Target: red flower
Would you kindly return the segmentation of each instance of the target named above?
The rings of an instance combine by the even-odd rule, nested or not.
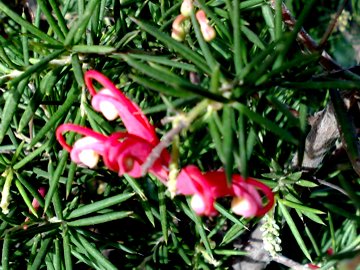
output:
[[[85,73],[85,82],[92,96],[92,105],[96,111],[100,112],[110,121],[120,117],[127,131],[125,132],[116,132],[108,136],[96,132],[90,129],[72,124],[64,124],[59,126],[56,131],[56,136],[59,142],[65,149],[71,153],[71,157],[74,162],[83,164],[91,168],[96,166],[101,155],[106,166],[110,169],[119,173],[119,175],[126,173],[133,177],[142,177],[141,166],[144,163],[154,147],[160,142],[156,135],[155,130],[138,106],[130,100],[119,90],[115,86],[109,79],[97,71],[92,70]],[[167,182],[168,166],[171,157],[165,148],[149,171],[159,178],[163,182]],[[72,131],[86,136],[75,142],[73,148],[67,144],[62,134],[67,131]],[[104,88],[97,93],[92,83],[93,78],[99,82]]]
[[[233,175],[232,182],[229,186],[226,180],[226,176],[224,171],[215,171],[203,173],[194,165],[190,165],[181,170],[177,180],[177,192],[184,195],[193,195],[191,202],[191,206],[197,214],[210,216],[218,214],[213,204],[217,198],[228,196],[234,196],[231,207],[233,212],[244,217],[262,216],[271,209],[274,203],[274,196],[270,188],[258,181],[252,178],[249,178],[245,180],[239,175]],[[257,189],[260,189],[268,199],[268,203],[264,206]]]

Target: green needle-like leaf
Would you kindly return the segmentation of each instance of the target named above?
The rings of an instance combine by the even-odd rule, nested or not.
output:
[[[80,18],[70,29],[68,33],[65,38],[64,45],[64,46],[68,46],[72,44],[78,44],[83,36],[84,33],[92,15],[94,14],[94,11],[99,2],[98,0],[91,0],[87,5],[85,10],[81,17]]]
[[[12,120],[17,108],[20,101],[21,97],[27,86],[27,80],[24,80],[15,88],[12,89],[6,101],[3,111],[1,119],[0,128],[0,143],[2,142],[10,126]]]
[[[168,239],[168,229],[167,210],[165,198],[165,195],[166,187],[161,184],[159,187],[158,191],[159,205],[160,221],[163,235],[165,243],[167,243]]]
[[[111,197],[95,202],[94,203],[82,206],[72,211],[66,218],[67,220],[91,214],[100,210],[108,208],[114,205],[117,205],[131,198],[135,193],[123,193],[118,195]]]
[[[1,261],[2,265],[2,269],[6,270],[10,269],[9,264],[9,259],[10,239],[10,235],[8,232],[5,236],[3,240],[2,253],[2,259]]]
[[[59,108],[52,116],[47,122],[38,132],[31,142],[30,147],[34,146],[37,143],[45,136],[47,135],[50,129],[54,129],[57,122],[69,112],[69,110],[75,101],[77,101],[79,97],[79,89],[78,89],[76,84],[73,84],[72,87],[69,92],[66,99],[63,104]]]
[[[30,268],[30,270],[36,270],[40,268],[43,261],[48,251],[48,248],[51,243],[53,239],[51,238],[45,238],[47,239],[43,239],[43,240],[35,258]]]
[[[233,140],[234,134],[233,130],[234,114],[232,107],[228,106],[224,106],[223,113],[223,121],[224,135],[223,146],[225,161],[224,165],[227,181],[229,183],[231,183],[232,179],[233,168],[234,160],[234,149]]]
[[[175,50],[186,59],[187,59],[204,72],[210,74],[211,70],[206,63],[206,62],[200,55],[181,43],[173,39],[168,35],[160,31],[155,27],[154,26],[142,21],[133,18],[132,20],[147,32],[155,37],[165,44],[170,48],[174,49]]]
[[[280,202],[278,204],[283,215],[294,237],[300,248],[306,257],[311,261],[312,261],[311,257],[307,248],[298,230],[294,221],[290,215],[288,211],[284,205]]]
[[[79,234],[76,235],[79,240],[84,248],[88,252],[90,256],[94,258],[94,259],[99,265],[100,266],[107,270],[117,270],[117,269],[109,260],[105,258],[103,254],[89,242],[86,238]]]
[[[255,112],[250,110],[249,108],[242,104],[238,103],[233,105],[235,107],[234,108],[238,109],[241,113],[245,114],[249,119],[259,124],[270,131],[276,134],[281,138],[287,141],[296,145],[298,144],[298,140],[292,136],[289,132],[281,128],[273,122],[267,119]]]
[[[14,21],[20,25],[29,32],[36,36],[37,37],[41,40],[45,41],[53,45],[61,45],[61,42],[60,42],[46,34],[33,25],[28,22],[20,16],[15,12],[13,11],[1,1],[0,2],[0,10],[2,11]]]
[[[115,212],[96,216],[85,218],[80,219],[73,221],[67,222],[68,226],[74,227],[89,226],[93,226],[97,224],[100,224],[120,219],[128,217],[134,213],[130,211],[124,212],[126,211],[121,211],[119,212]]]

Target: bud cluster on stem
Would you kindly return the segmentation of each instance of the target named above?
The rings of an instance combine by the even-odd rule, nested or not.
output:
[[[172,38],[180,42],[184,40],[187,32],[186,28],[183,23],[189,18],[194,10],[194,5],[193,0],[183,0],[180,9],[180,13],[173,22],[172,27],[172,32],[171,34]],[[196,19],[200,26],[200,30],[203,37],[205,41],[209,42],[216,37],[216,33],[214,27],[210,25],[208,20],[204,11],[200,9],[196,13]]]

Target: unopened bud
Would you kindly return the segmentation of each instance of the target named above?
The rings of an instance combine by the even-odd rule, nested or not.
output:
[[[175,18],[175,19],[172,25],[172,32],[171,34],[172,38],[178,41],[183,41],[185,37],[186,32],[184,27],[183,25],[183,21],[187,18],[181,14]]]
[[[186,17],[189,17],[191,14],[192,9],[193,11],[193,0],[183,0],[180,10],[181,14]]]
[[[211,26],[210,26],[205,13],[203,10],[199,10],[196,14],[197,21],[198,21],[200,25],[200,29],[203,36],[204,40],[208,42],[212,40],[216,37],[216,33],[214,28]]]

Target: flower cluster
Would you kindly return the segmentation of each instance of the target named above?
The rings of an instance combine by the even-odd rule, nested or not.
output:
[[[116,132],[108,136],[96,132],[88,128],[72,124],[64,124],[59,126],[56,131],[56,137],[60,144],[71,154],[71,158],[74,162],[83,164],[91,168],[96,166],[101,156],[106,166],[110,169],[119,173],[119,175],[127,174],[135,178],[142,176],[141,167],[152,150],[159,142],[158,138],[153,127],[137,105],[130,100],[119,90],[115,86],[109,79],[97,71],[92,70],[85,73],[85,83],[92,96],[91,104],[95,110],[102,113],[107,120],[111,121],[120,117],[127,131],[125,132]],[[149,171],[162,181],[166,183],[170,156],[166,149],[164,149]],[[85,136],[76,141],[72,148],[67,144],[62,134],[67,131],[72,131]],[[97,92],[94,87],[92,81],[93,79],[100,83],[104,88]]]
[[[71,159],[75,162],[91,168],[95,167],[101,157],[106,167],[116,172],[120,175],[127,174],[135,178],[142,177],[142,166],[160,141],[155,132],[154,128],[137,105],[130,100],[106,77],[97,71],[92,70],[85,73],[85,83],[92,96],[92,107],[110,121],[120,117],[127,131],[113,133],[107,136],[88,128],[72,124],[61,124],[56,131],[57,139],[64,149],[70,152]],[[202,173],[195,165],[189,165],[182,169],[177,177],[176,188],[176,194],[192,195],[191,206],[197,214],[211,216],[217,213],[213,205],[216,199],[222,197],[233,197],[231,208],[234,213],[246,217],[261,216],[271,209],[274,203],[274,196],[270,188],[253,178],[244,179],[239,175],[233,175],[231,185],[227,181],[225,172],[221,170]],[[159,154],[148,171],[155,176],[167,186],[169,177],[169,167],[171,156],[165,148]],[[84,136],[75,142],[73,146],[67,144],[63,134],[69,131],[78,133]],[[99,91],[94,90],[93,79],[104,87]],[[267,203],[264,207],[259,190],[267,197]]]
[[[180,10],[180,14],[176,17],[172,25],[172,30],[171,37],[178,41],[183,41],[187,32],[184,23],[191,15],[191,12],[193,12],[193,0],[183,0]],[[210,25],[205,13],[202,9],[196,12],[196,19],[200,26],[200,30],[204,40],[208,42],[212,40],[216,37],[216,33],[214,28]]]

